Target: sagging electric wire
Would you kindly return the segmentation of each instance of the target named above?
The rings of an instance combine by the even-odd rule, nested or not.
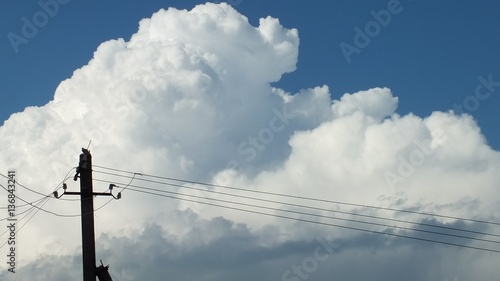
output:
[[[483,220],[459,217],[457,216],[444,215],[422,212],[400,209],[353,203],[323,199],[303,196],[291,195],[281,193],[262,191],[230,186],[206,183],[202,182],[161,176],[142,173],[141,176],[168,180],[185,183],[202,185],[212,187],[216,187],[225,189],[229,189],[247,192],[291,198],[327,203],[374,209],[384,210],[396,212],[415,214],[419,215],[466,221],[478,223],[489,224],[500,226],[500,222],[495,222]],[[130,174],[134,174],[136,172],[127,171],[93,164],[93,167]]]
[[[199,198],[234,204],[250,206],[248,207],[262,208],[275,211],[291,212],[297,214],[319,217],[324,217],[332,219],[339,219],[332,217],[315,214],[279,209],[244,203],[217,199],[208,199],[203,197],[187,194],[183,194],[133,185],[130,183],[135,179],[135,175],[144,175],[139,173],[134,173],[134,176],[130,182],[126,187],[122,188],[123,192],[128,186],[128,190],[158,196],[202,204],[240,211],[286,219],[323,225],[377,234],[385,235],[435,243],[466,248],[492,252],[500,253],[498,250],[484,248],[443,241],[411,236],[406,235],[367,229],[343,225],[339,225],[323,222],[285,216],[276,214],[272,214],[251,210],[240,208],[221,205],[208,202],[204,202],[178,197],[179,195],[184,196],[190,196],[194,198]],[[488,240],[469,237],[463,237],[441,233],[435,233],[437,234],[450,236],[467,239],[474,241],[480,241],[494,243],[498,242]],[[63,215],[48,211],[36,205],[34,208],[46,212],[62,217],[77,217],[82,215]],[[384,226],[390,228],[395,228],[395,226],[378,224],[380,226]],[[174,194],[178,196],[173,196],[159,193],[165,193]],[[104,181],[109,183],[109,180],[98,180],[99,181]],[[358,221],[358,223],[369,223],[362,221]],[[156,191],[155,192],[147,191],[143,189]],[[413,231],[418,231],[415,229],[407,229]],[[258,201],[263,199],[254,199]],[[340,219],[342,220],[349,221],[346,219]],[[32,207],[29,211],[33,211]],[[47,200],[51,198],[48,196]],[[405,228],[397,227],[403,229]]]
[[[17,196],[16,198],[25,203],[25,206],[29,205],[33,207],[22,212],[15,214],[18,216],[30,211],[35,208],[41,211],[58,217],[71,218],[80,217],[82,214],[61,214],[44,209],[38,206],[37,204],[33,205],[33,203],[45,200],[46,199],[54,199],[53,192],[45,195],[41,198],[32,202],[28,202],[25,200]],[[62,188],[64,183],[71,177],[67,176],[76,168],[71,168],[65,176],[64,180],[59,183],[54,189],[54,191],[58,191]],[[33,191],[33,189],[27,187],[16,182],[16,184],[28,190]],[[80,199],[60,199],[58,200],[73,201],[80,201]],[[5,221],[11,217],[7,217],[5,218],[1,218],[0,221]],[[1,183],[0,185],[3,189],[7,190]],[[100,206],[96,211],[100,209],[105,206]],[[38,192],[34,192],[38,194],[43,194]],[[0,173],[0,176],[5,176]]]
[[[16,228],[16,234],[18,234],[25,225],[37,214],[40,209],[32,208],[27,212],[28,213],[17,221],[18,223],[20,222],[26,217],[30,215],[30,213],[36,209],[35,213],[32,214],[25,223],[21,225],[17,230]],[[44,198],[44,200],[37,204],[40,204],[39,208],[43,207],[44,204],[48,202],[49,198]],[[9,242],[7,240],[5,243],[0,246],[0,250],[1,249]],[[6,234],[10,230],[6,230],[5,232],[0,235],[0,237],[1,237]]]
[[[316,207],[279,201],[234,194],[218,191],[199,188],[171,183],[156,181],[145,179],[138,178],[137,180],[152,183],[175,187],[200,191],[209,193],[218,194],[240,198],[247,199],[256,200],[258,201],[272,203],[285,205],[293,207],[307,208],[309,209],[349,215],[363,217],[373,219],[384,220],[394,222],[403,223],[436,228],[482,235],[496,237],[500,237],[500,235],[484,232],[453,227],[447,226],[436,225],[427,223],[397,219],[371,215],[357,213],[338,210],[326,209],[327,208]],[[94,171],[95,173],[99,173],[103,174],[110,175],[127,178],[131,178],[123,175],[99,171]],[[135,179],[135,173],[134,176]]]
[[[21,205],[16,205],[16,209],[19,208],[23,208],[27,206],[31,206],[36,203],[42,200],[46,200],[45,199],[50,196],[46,196],[36,200],[29,202],[26,203]],[[0,184],[0,187],[8,192],[8,189],[2,184]],[[9,208],[7,207],[0,207],[0,209],[1,209],[5,210]],[[20,200],[24,202],[27,202],[21,198]],[[20,197],[15,197],[18,198]]]
[[[160,194],[148,191],[140,190],[133,188],[129,188],[128,190],[141,193],[157,196],[179,200],[203,204],[217,207],[250,213],[286,219],[291,220],[316,224],[334,227],[352,230],[381,235],[385,235],[395,237],[410,239],[420,241],[458,247],[495,253],[500,254],[500,250],[491,249],[467,245],[459,244],[451,242],[442,241],[436,240],[393,233],[366,229],[348,226],[340,225],[324,222],[315,221],[299,218],[295,218],[276,214],[272,214],[256,211],[241,208],[226,206],[221,205],[207,202],[201,202],[194,200],[187,199],[163,194]]]
[[[19,206],[15,206],[17,207],[21,207],[29,205],[32,205],[29,203],[34,203],[47,197],[51,197],[52,193],[48,194],[44,194],[26,186],[22,184],[18,181],[16,179],[16,185],[21,187],[29,191],[37,194],[43,196],[37,200],[30,202],[28,202],[18,196],[16,198],[20,199],[20,201],[22,201],[26,204]],[[62,188],[64,182],[65,182],[70,178],[69,175],[76,167],[72,167],[66,174],[64,178],[54,189],[54,191],[58,190]],[[4,177],[4,178],[8,179],[8,177],[1,173],[0,172],[0,176]],[[75,201],[77,200],[71,199],[63,199],[66,201]],[[0,207],[0,209],[5,209],[8,207]],[[2,188],[6,190],[6,189],[2,184]]]
[[[212,198],[207,198],[200,196],[195,195],[163,190],[152,188],[142,186],[130,185],[129,189],[134,188],[142,189],[150,191],[164,193],[179,196],[183,196],[192,198],[209,200],[217,202],[237,205],[268,210],[275,211],[284,212],[301,215],[313,216],[319,218],[325,218],[335,220],[371,225],[376,226],[380,226],[392,229],[396,229],[419,232],[431,234],[471,240],[474,241],[480,241],[484,242],[500,244],[500,241],[493,240],[460,235],[440,232],[420,229],[411,228],[399,226],[383,224],[379,223],[356,220],[315,214],[299,211],[288,210],[284,209],[280,209],[258,205],[241,202],[236,202],[227,200]],[[97,181],[101,181],[105,182],[105,180],[95,179],[93,180]]]
[[[133,181],[134,180],[136,175],[143,175],[139,173],[134,173],[133,177],[131,177],[131,179],[129,183],[124,187],[122,187],[122,190],[117,195],[121,197],[121,193],[130,186],[130,185]],[[97,211],[103,208],[110,203],[114,199],[109,199],[106,203],[94,210],[95,211]],[[105,182],[109,183],[109,181],[107,181]]]
[[[32,211],[36,209],[36,208],[32,206],[31,208],[20,213],[15,216],[25,215],[20,218],[19,218],[17,222],[21,221],[31,213]],[[1,237],[10,230],[7,230],[0,234],[0,238]],[[37,203],[37,205],[42,203],[44,201],[48,199],[49,198],[42,198],[43,201],[39,203]]]

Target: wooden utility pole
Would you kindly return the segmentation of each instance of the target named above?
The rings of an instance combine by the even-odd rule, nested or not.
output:
[[[59,198],[63,195],[80,195],[81,201],[82,242],[83,274],[83,281],[96,281],[96,277],[99,277],[99,280],[112,280],[108,272],[108,267],[101,266],[96,269],[95,237],[94,224],[94,210],[93,197],[98,195],[107,196],[111,196],[118,200],[121,196],[119,193],[117,198],[111,193],[94,193],[93,190],[92,167],[92,157],[88,149],[82,148],[82,154],[80,154],[79,163],[74,178],[75,182],[80,177],[80,192],[66,192],[67,187],[65,183],[63,186],[65,192],[60,196],[58,196],[57,191],[53,193],[56,198]],[[114,185],[110,185],[110,190]]]
[[[80,187],[81,209],[82,237],[83,276],[83,281],[96,281],[96,265],[95,242],[94,219],[93,190],[92,167],[92,157],[89,151],[85,149],[82,149],[83,152],[80,156],[79,166],[77,172],[80,172]]]

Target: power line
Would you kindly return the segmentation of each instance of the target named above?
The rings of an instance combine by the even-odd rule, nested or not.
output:
[[[169,191],[162,190],[140,186],[131,185],[130,187],[134,187],[151,191],[183,196],[200,199],[204,199],[224,203],[235,204],[237,205],[276,211],[291,213],[295,214],[313,216],[319,218],[326,218],[336,220],[379,226],[390,228],[433,234],[458,238],[467,239],[485,242],[500,244],[500,242],[492,240],[472,237],[454,234],[440,232],[427,230],[410,228],[406,227],[398,226],[372,222],[363,221],[350,219],[340,218],[328,216],[317,214],[313,214],[305,212],[282,209],[280,209],[269,207],[241,202],[236,202],[227,200],[212,198],[208,199],[200,196]],[[93,179],[96,181],[105,181],[98,179]]]
[[[494,243],[500,243],[500,242],[491,240],[470,237],[445,233],[402,227],[363,221],[339,218],[321,215],[295,211],[278,209],[239,202],[233,202],[226,200],[205,198],[205,199],[234,204],[245,205],[251,207],[262,208],[277,211],[281,211],[298,214],[320,217],[340,220],[374,225],[387,227],[428,233],[447,236],[480,241]],[[139,186],[129,184],[135,179],[133,178],[122,190],[124,190],[128,187],[133,187],[151,190],[159,192],[191,197],[198,198],[203,198],[203,197],[175,192],[172,192]],[[34,204],[31,209],[16,215],[20,215],[26,212],[31,212],[35,207],[39,211],[43,211],[59,217],[78,217],[82,214],[68,215],[60,214],[46,210]],[[203,204],[214,205],[214,204],[185,199],[172,196],[165,196],[167,197],[187,201],[196,202]],[[272,203],[287,204],[289,203],[256,198],[246,197],[251,199],[270,202]],[[306,206],[295,204],[291,204],[292,206],[308,208],[314,208],[316,207]],[[93,179],[96,181],[109,182],[108,180]],[[108,202],[95,210],[99,210],[109,203]],[[406,223],[410,223],[412,222],[402,221]],[[325,209],[334,212],[336,211]],[[217,205],[217,206],[224,207],[224,206]],[[323,209],[317,208],[316,209],[322,210]],[[162,184],[171,185],[166,183]],[[134,189],[134,191],[140,191]],[[50,197],[45,198],[49,199]]]
[[[216,194],[218,194],[240,198],[247,199],[256,200],[264,202],[279,204],[285,205],[293,207],[298,207],[311,209],[321,211],[326,211],[332,213],[337,213],[376,219],[389,221],[401,223],[411,224],[428,227],[432,227],[436,228],[470,233],[488,236],[500,237],[500,235],[483,232],[452,227],[412,221],[403,220],[377,216],[344,211],[339,210],[335,210],[323,208],[285,202],[253,197],[249,196],[239,195],[223,192],[192,187],[190,186],[181,185],[163,182],[144,179],[138,179],[137,180],[158,184],[194,190]],[[131,178],[127,176],[99,171],[94,171],[97,173],[118,176],[118,177]]]
[[[35,209],[36,209],[36,208],[32,206],[30,209],[26,210],[25,211],[18,214],[16,214],[16,217],[23,214],[25,215],[19,219],[18,220],[17,222],[21,221],[26,217]],[[10,230],[8,230],[7,228],[7,230],[3,232],[0,236],[1,237]],[[45,197],[44,199],[46,199]]]
[[[40,209],[37,209],[28,219],[27,221],[16,230],[16,234],[20,232],[23,227],[37,214]],[[17,222],[21,222],[25,217],[29,216],[32,211],[36,209],[33,207],[32,207],[27,214],[17,221]],[[39,207],[43,207],[44,204],[47,203],[49,198],[48,197],[43,199],[45,200],[37,204],[40,204],[41,206]],[[0,250],[1,249],[9,242],[7,240],[5,243],[0,246]],[[6,233],[10,230],[8,230],[6,231],[0,235],[1,238],[5,233]]]
[[[50,193],[46,195],[36,191],[23,185],[16,181],[16,185],[18,185],[30,191],[43,195],[43,197],[39,199],[32,202],[28,202],[20,197],[16,196],[16,198],[25,203],[23,206],[27,206],[28,205],[33,207],[15,215],[18,216],[30,211],[35,208],[46,213],[51,214],[58,217],[70,218],[79,217],[82,215],[80,214],[61,214],[47,210],[38,206],[38,204],[33,205],[33,203],[41,201],[47,199],[54,199],[53,194],[54,193]],[[62,187],[62,183],[69,179],[68,174],[76,168],[72,168],[66,175],[63,181],[60,182],[53,191],[59,191]],[[65,199],[61,198],[57,200],[72,201],[78,201],[81,199]],[[1,218],[0,221],[4,221],[10,218],[8,217],[4,218]],[[107,203],[102,206],[96,209],[96,211],[104,207]],[[7,191],[7,190],[1,183],[0,186]],[[0,177],[1,176],[5,177],[6,176],[0,173]],[[0,207],[2,209],[7,207]]]
[[[16,185],[20,186],[28,190],[29,191],[42,196],[47,196],[44,194],[29,188],[21,184],[17,181],[16,180]],[[0,176],[4,177],[4,178],[8,179],[8,177],[1,173],[0,172]]]
[[[500,226],[500,222],[496,222],[474,219],[460,217],[456,216],[444,215],[400,209],[353,203],[338,201],[323,199],[308,197],[304,196],[290,195],[281,193],[261,191],[237,187],[206,183],[198,181],[195,181],[155,175],[145,174],[140,174],[143,176],[148,177],[168,180],[192,184],[204,185],[205,186],[216,187],[241,191],[277,196],[298,199],[320,202],[327,203],[359,207],[383,210],[405,213],[436,217],[459,220],[473,222],[477,223],[490,224]],[[135,174],[135,172],[106,167],[104,166],[94,165],[94,167],[120,172],[124,173]]]
[[[251,192],[267,195],[272,195],[320,202],[339,203],[336,201],[328,200],[253,190],[235,187],[230,187],[164,177],[131,172],[94,165],[94,166],[110,170],[133,174],[133,177],[103,172],[100,173],[122,177],[131,179],[129,183],[122,188],[122,192],[126,189],[147,194],[202,204],[229,209],[298,221],[372,233],[423,241],[478,250],[500,253],[498,250],[484,248],[437,240],[429,239],[355,227],[297,218],[234,207],[199,201],[162,194],[158,193],[166,193],[175,195],[215,201],[249,207],[290,213],[345,221],[386,227],[390,229],[396,228],[404,230],[422,232],[439,235],[492,243],[500,243],[497,241],[452,234],[390,225],[321,215],[289,210],[279,209],[258,205],[212,198],[207,198],[199,196],[162,190],[141,186],[131,184],[137,175],[154,178],[207,186],[225,188],[242,191]],[[356,215],[356,213],[344,212],[321,208],[271,200],[202,189],[169,183],[155,181],[144,179],[137,179],[143,181],[177,187],[190,188],[196,190],[237,197],[245,199],[257,200],[265,202],[318,210]],[[44,195],[44,197],[33,202],[28,202],[20,200],[33,207],[16,215],[17,216],[29,212],[23,218],[27,216],[35,209],[36,211],[23,226],[24,227],[40,210],[54,215],[60,217],[78,217],[82,214],[74,215],[64,215],[49,211],[42,208],[45,203],[51,198],[50,195]],[[410,211],[413,213],[422,215],[453,218],[470,221],[493,224],[498,224],[492,222],[447,216],[416,212]],[[472,231],[463,229],[443,227],[447,229],[474,233],[483,235],[500,236],[492,234]],[[365,205],[340,202],[344,205],[359,206],[378,209],[387,209],[387,208]],[[398,222],[420,224],[412,222],[400,220],[395,220]],[[383,217],[369,216],[370,218],[383,219],[388,219]],[[109,183],[109,180],[94,179],[94,180]],[[109,201],[97,209],[101,209],[109,203]],[[439,227],[435,225],[425,224],[426,226]],[[405,210],[389,209],[396,211],[407,211]],[[31,191],[32,189],[22,186]],[[38,202],[37,204],[33,205],[34,202]]]
[[[31,205],[47,198],[48,196],[26,203],[21,205],[17,205],[16,208],[23,208],[27,206],[33,206]],[[0,184],[0,188],[1,186],[4,190],[8,191],[8,190],[4,185]],[[8,207],[0,207],[0,209],[8,209]],[[21,198],[20,200],[24,202],[27,202]],[[18,198],[20,197],[15,197]]]
[[[309,220],[305,219],[297,218],[290,217],[276,214],[272,214],[256,211],[241,208],[225,206],[212,203],[205,202],[201,202],[194,200],[179,198],[163,194],[159,194],[147,191],[142,190],[138,190],[134,188],[129,188],[128,190],[141,193],[180,200],[208,205],[223,208],[235,210],[250,213],[280,218],[297,221],[329,226],[346,229],[381,235],[386,235],[396,237],[409,239],[446,245],[483,251],[491,252],[496,253],[500,253],[500,251],[492,249],[466,245],[442,241],[405,235],[366,229],[329,223]]]
[[[46,213],[54,215],[60,217],[70,217],[79,216],[77,215],[62,215],[55,212],[50,211],[37,206],[36,204],[34,205],[33,206],[32,202],[28,202],[25,200],[19,197],[15,197],[26,204],[24,205],[29,205]],[[46,199],[52,199],[51,194],[47,195],[44,195],[46,196],[33,202],[35,202]],[[0,221],[3,221],[9,219],[9,217],[5,217],[7,218],[1,218]],[[18,216],[26,212],[27,211],[16,214],[16,216]],[[0,184],[1,187],[5,189],[5,187],[4,186]],[[33,208],[31,208],[27,210],[31,210]]]
[[[132,176],[130,182],[124,187],[122,189],[119,193],[119,194],[124,191],[127,187],[129,187],[131,183],[132,183],[135,178],[135,176],[139,174],[140,173],[134,173],[134,174],[133,178]],[[105,203],[101,206],[94,210],[96,212],[101,209],[105,207],[107,205],[112,201],[115,199],[113,198],[111,199],[110,199]],[[109,183],[109,181],[105,181],[108,183]]]
[[[48,194],[44,194],[34,190],[22,184],[17,180],[16,181],[16,186],[19,186],[27,190],[42,196],[42,197],[37,200],[31,202],[27,202],[27,201],[17,196],[16,197],[25,203],[24,205],[16,206],[17,207],[23,207],[39,201],[44,199],[48,197],[51,197],[52,193]],[[62,188],[62,184],[67,181],[70,177],[68,175],[76,168],[71,168],[67,173],[64,178],[64,180],[59,183],[54,189],[54,191],[58,190]],[[60,200],[71,201],[75,201],[77,200],[71,199],[62,199]],[[0,172],[0,176],[5,177],[3,178],[9,179],[8,177],[1,173]],[[7,191],[8,191],[4,186],[0,184],[1,187]],[[7,207],[0,207],[0,209],[7,209]]]
[[[18,230],[18,233],[32,218],[33,220],[33,218],[40,210],[41,209],[37,209],[33,215],[29,218],[28,219]],[[46,201],[40,202],[40,208],[44,206],[49,200],[50,199],[49,197],[44,200]]]
[[[44,194],[42,195],[44,196],[40,198],[31,202],[28,202],[18,196],[15,197],[21,201],[25,202],[25,204],[21,205],[17,205],[16,208],[21,208],[27,206],[31,206],[35,203],[45,199],[47,198],[51,198],[52,193],[46,195]],[[59,183],[53,191],[58,190],[61,188],[61,184],[63,183],[69,178],[68,175],[74,168],[72,168],[66,175],[64,180]],[[24,185],[20,184],[16,179],[16,185],[24,188],[28,190],[33,191],[33,189],[29,188]],[[0,188],[1,187],[8,192],[8,190],[4,185],[0,184]],[[8,209],[8,207],[0,207],[0,209]],[[5,177],[6,176],[0,173],[1,176]],[[42,194],[42,193],[35,192],[38,194]]]

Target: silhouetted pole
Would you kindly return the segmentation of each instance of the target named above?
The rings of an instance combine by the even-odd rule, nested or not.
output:
[[[110,193],[97,193],[93,192],[92,165],[92,157],[88,149],[82,148],[82,154],[80,154],[79,164],[76,170],[74,181],[77,181],[78,177],[80,177],[80,192],[67,192],[67,186],[65,182],[63,185],[64,193],[59,196],[57,191],[54,191],[54,195],[57,199],[64,195],[80,195],[81,201],[82,240],[83,277],[83,281],[95,281],[98,276],[100,281],[112,281],[108,271],[108,266],[101,265],[96,269],[95,237],[94,224],[94,215],[93,196],[110,196],[116,199],[121,199],[121,194],[120,192],[116,198],[112,193],[112,189],[117,186],[114,184],[110,184],[109,189]]]
[[[80,172],[80,186],[81,208],[82,236],[82,247],[83,269],[83,281],[96,281],[96,265],[95,242],[94,219],[93,192],[92,165],[92,157],[90,153],[87,149],[82,149],[82,153],[80,156],[79,166],[77,172]]]

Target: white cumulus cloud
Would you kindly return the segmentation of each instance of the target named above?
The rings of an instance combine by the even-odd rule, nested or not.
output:
[[[438,111],[429,116],[398,115],[398,95],[387,88],[366,89],[336,97],[326,85],[291,93],[270,85],[297,67],[299,41],[298,30],[284,27],[273,17],[262,18],[256,28],[229,4],[207,4],[188,10],[161,10],[139,23],[139,29],[129,40],[119,39],[101,43],[88,63],[59,85],[52,101],[41,107],[31,107],[11,116],[0,129],[0,167],[17,169],[20,183],[43,194],[51,194],[69,171],[68,188],[76,192],[80,185],[72,180],[80,149],[90,142],[94,165],[131,171],[256,190],[392,208],[407,209],[488,220],[498,220],[498,183],[500,172],[500,154],[489,147],[478,126],[470,116]],[[470,270],[457,272],[463,277],[475,276],[475,280],[486,280],[490,270],[478,264],[467,264],[468,257],[483,261],[499,258],[485,253],[442,247],[433,249],[432,245],[304,223],[138,193],[125,189],[121,200],[112,202],[96,212],[97,251],[112,262],[122,280],[142,280],[147,273],[150,280],[164,280],[168,274],[182,278],[198,278],[210,268],[215,270],[205,280],[221,280],[245,274],[245,280],[280,278],[293,264],[303,262],[318,246],[317,237],[339,242],[342,250],[318,266],[318,277],[331,280],[328,268],[335,264],[345,264],[337,268],[339,279],[364,278],[362,272],[353,268],[354,260],[364,270],[373,270],[372,258],[380,268],[390,269],[394,263],[410,267],[413,249],[421,249],[415,255],[423,260],[418,267],[435,272],[449,272],[453,266],[442,261],[459,255],[458,263]],[[63,196],[63,200],[49,199],[42,209],[61,215],[77,215],[73,217],[62,217],[41,211],[18,233],[26,278],[41,280],[65,280],[74,276],[61,272],[79,268],[79,205],[78,197]],[[142,181],[145,177],[122,178],[103,173],[104,169],[96,167],[94,173],[94,190],[105,191],[109,183],[141,185],[199,196],[205,201],[225,205],[216,200],[230,200],[244,203],[231,206],[283,216],[281,211],[251,208],[243,204],[252,204],[293,211],[290,206],[227,196],[210,192],[217,191],[300,204],[297,200],[227,190],[223,187],[194,185],[195,189],[161,186]],[[306,202],[317,207],[417,221],[417,216],[323,202]],[[491,231],[488,227],[440,217],[434,222],[468,226],[481,231]],[[27,201],[37,200],[40,196],[20,187],[17,195]],[[421,269],[414,274],[416,280],[438,277],[424,274]],[[97,209],[107,202],[108,198],[96,197],[94,203]],[[223,249],[225,254],[212,261],[210,255]],[[73,261],[60,268],[58,262],[69,257]],[[337,220],[330,223],[347,226],[353,223]],[[384,232],[388,227],[363,226]],[[192,272],[182,273],[187,264],[193,265]],[[395,271],[391,278],[403,276],[405,272]],[[312,219],[306,215],[286,214],[293,217]],[[328,215],[332,212],[316,210],[315,214]],[[323,217],[312,220],[331,222]],[[356,217],[336,214],[340,218]],[[380,273],[380,279],[391,277]]]

